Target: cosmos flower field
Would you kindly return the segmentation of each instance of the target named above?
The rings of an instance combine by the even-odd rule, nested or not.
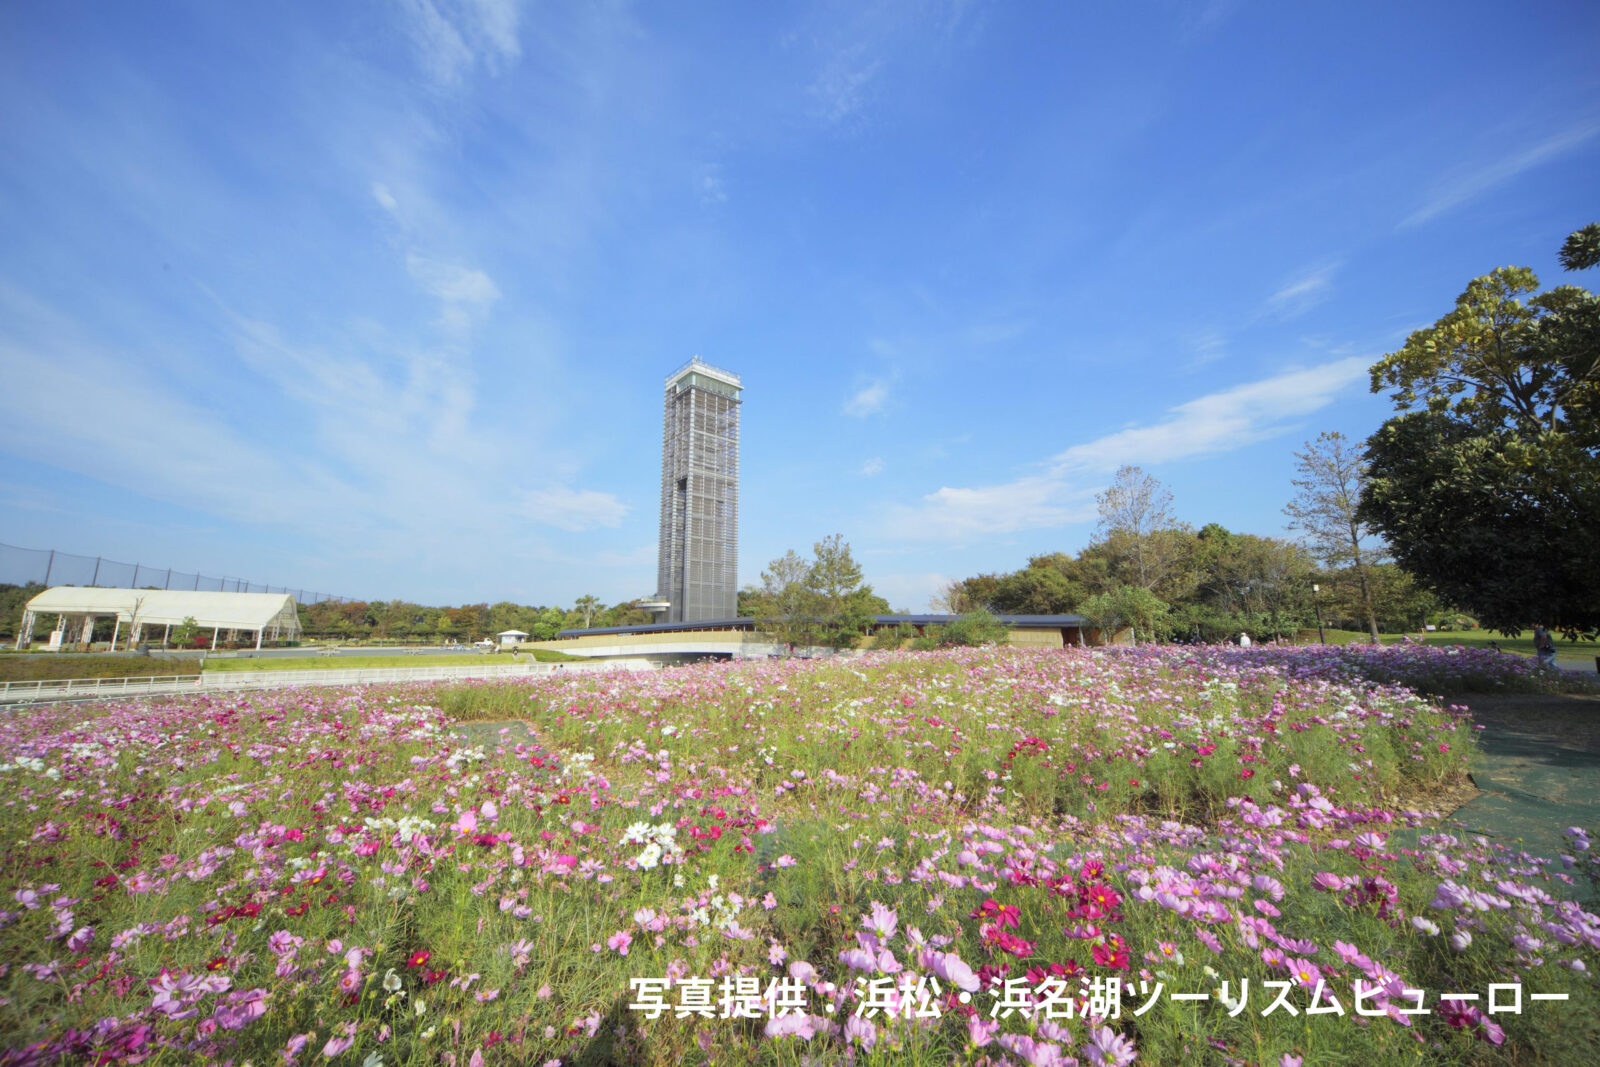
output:
[[[1600,1036],[1600,920],[1583,906],[1595,866],[1587,835],[1574,827],[1566,857],[1530,857],[1439,822],[1433,806],[1463,780],[1476,745],[1467,713],[1427,694],[1539,687],[1528,662],[1458,649],[1164,649],[1101,652],[982,650],[543,678],[532,682],[301,690],[9,712],[0,725],[0,1064],[104,1063],[363,1064],[625,1063],[1400,1064],[1586,1062]]]

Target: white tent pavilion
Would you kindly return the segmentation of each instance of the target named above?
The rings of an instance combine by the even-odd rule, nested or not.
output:
[[[523,631],[513,629],[513,630],[504,631],[497,634],[500,644],[504,648],[509,647],[513,647],[519,642],[528,638],[529,634]]]
[[[145,628],[164,625],[163,645],[172,627],[192,618],[199,627],[213,629],[213,648],[221,631],[254,631],[258,650],[264,636],[272,640],[299,638],[301,632],[295,599],[290,594],[205,592],[61,586],[47,589],[26,603],[16,648],[28,647],[39,615],[59,616],[49,647],[56,649],[69,645],[85,646],[90,644],[95,617],[115,616],[117,623],[110,646],[115,649],[124,624],[128,627],[130,647],[142,640]]]

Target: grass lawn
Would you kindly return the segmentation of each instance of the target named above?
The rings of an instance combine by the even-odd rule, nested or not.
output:
[[[1490,630],[1442,631],[1428,633],[1422,637],[1422,643],[1430,646],[1445,647],[1456,645],[1487,650],[1496,645],[1502,651],[1530,657],[1534,655],[1531,627],[1516,638],[1509,638]],[[1600,643],[1592,641],[1568,642],[1556,634],[1557,665],[1565,668],[1590,671],[1595,669],[1595,656],[1600,655]],[[1326,633],[1329,644],[1364,643],[1367,639],[1366,632],[1328,629]],[[1383,644],[1395,644],[1403,641],[1405,636],[1394,634],[1379,634]]]
[[[171,660],[139,656],[109,656],[69,654],[47,656],[0,656],[0,682],[89,678],[167,676],[199,673],[197,660]]]
[[[512,656],[497,653],[483,656],[467,654],[342,656],[275,657],[230,659],[207,658],[205,671],[239,671],[394,668],[434,666],[475,666],[487,662],[491,664],[509,664],[517,661]],[[582,658],[545,650],[534,650],[530,653],[537,662],[561,662],[576,661]]]

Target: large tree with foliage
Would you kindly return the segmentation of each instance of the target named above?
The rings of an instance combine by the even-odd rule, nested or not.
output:
[[[1410,336],[1403,348],[1384,357],[1372,370],[1372,391],[1388,390],[1401,414],[1390,419],[1368,440],[1369,480],[1359,514],[1386,538],[1398,562],[1450,601],[1472,612],[1487,626],[1512,634],[1539,620],[1572,633],[1600,633],[1600,302],[1592,292],[1567,284],[1538,294],[1539,280],[1528,268],[1502,268],[1469,283],[1450,314]],[[1588,228],[1569,239],[1563,255],[1571,267],[1592,262]]]
[[[863,572],[841,535],[835,534],[813,544],[814,558],[808,559],[791,550],[770,563],[762,575],[763,586],[758,594],[749,598],[757,620],[763,630],[790,650],[818,645],[838,649],[853,648],[875,614],[888,614],[888,604],[863,581]]]
[[[1291,520],[1290,527],[1302,531],[1311,550],[1330,568],[1349,568],[1360,598],[1361,616],[1372,644],[1377,644],[1379,631],[1369,571],[1370,566],[1384,561],[1385,552],[1357,513],[1368,476],[1367,464],[1359,448],[1339,432],[1325,432],[1296,454],[1298,478],[1291,480],[1298,492],[1284,510]]]
[[[1146,589],[1153,589],[1167,578],[1183,554],[1184,540],[1171,535],[1182,529],[1171,514],[1172,495],[1161,483],[1138,467],[1125,466],[1118,469],[1111,484],[1097,498],[1101,543],[1113,558],[1113,569],[1122,584],[1131,584]]]
[[[1148,590],[1134,585],[1124,585],[1105,593],[1096,594],[1084,601],[1079,610],[1101,633],[1102,641],[1109,644],[1122,629],[1131,627],[1133,640],[1136,645],[1141,634],[1146,640],[1156,640],[1167,635],[1169,606]]]

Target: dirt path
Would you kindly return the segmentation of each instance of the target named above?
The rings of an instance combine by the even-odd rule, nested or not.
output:
[[[1564,829],[1570,826],[1600,827],[1600,696],[1557,696],[1498,694],[1463,697],[1451,702],[1467,705],[1484,728],[1479,734],[1483,757],[1473,776],[1480,791],[1449,816],[1469,830],[1540,855],[1554,856],[1565,849]]]

